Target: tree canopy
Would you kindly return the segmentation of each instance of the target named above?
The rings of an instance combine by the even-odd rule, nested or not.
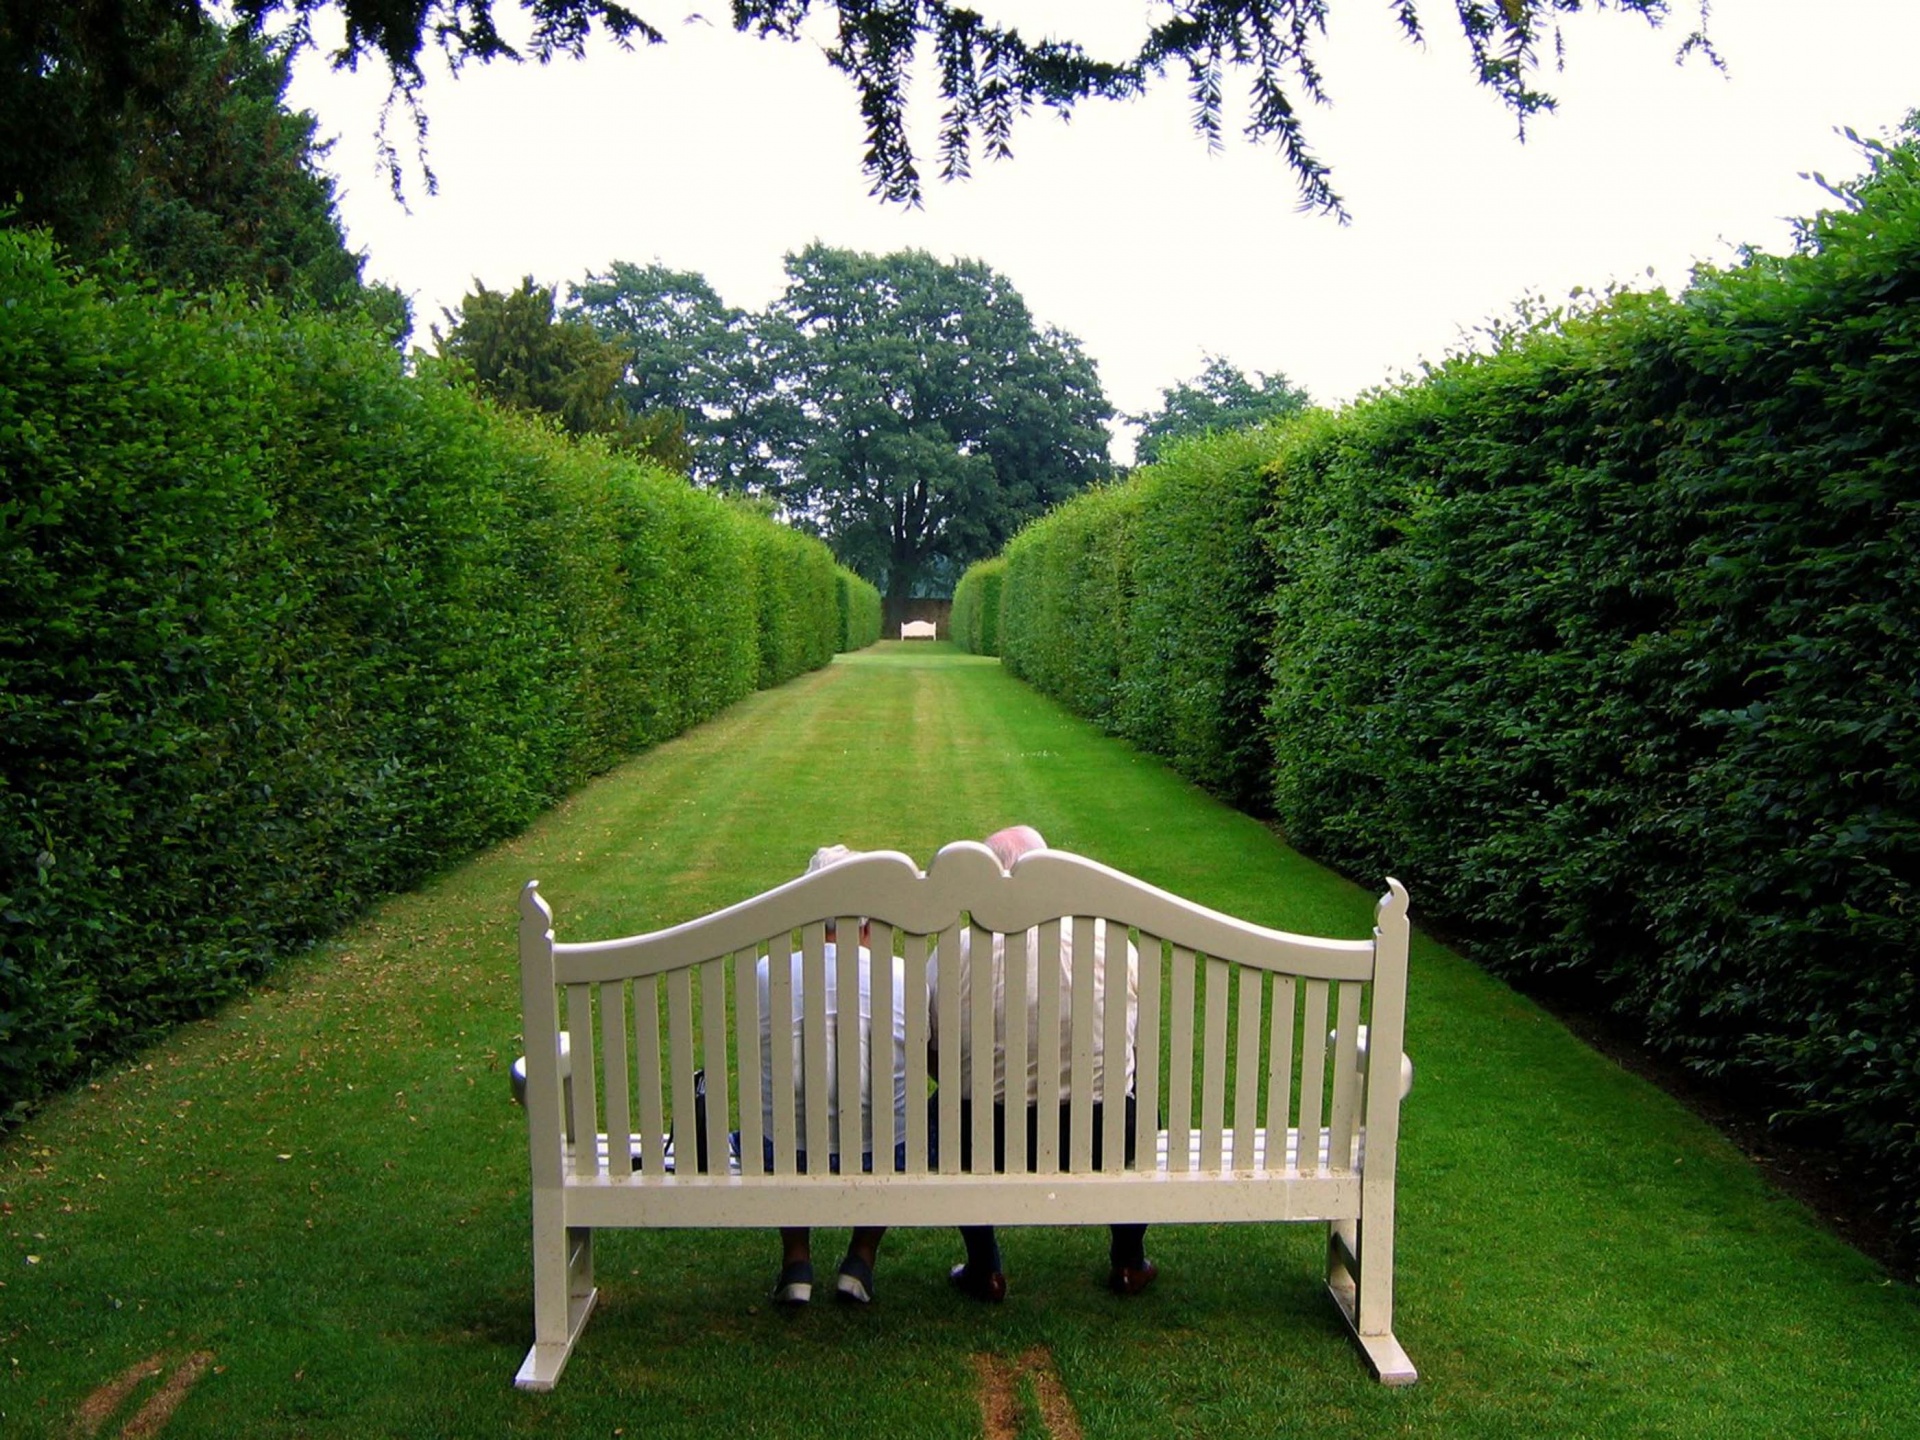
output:
[[[909,140],[906,118],[917,68],[930,58],[940,96],[939,170],[949,180],[967,175],[976,143],[991,158],[1009,155],[1014,122],[1037,105],[1064,112],[1085,98],[1128,98],[1172,74],[1193,102],[1195,127],[1211,146],[1224,137],[1230,76],[1245,82],[1248,137],[1277,146],[1298,182],[1305,207],[1345,215],[1327,168],[1307,143],[1301,107],[1327,100],[1316,55],[1332,0],[1185,0],[1152,8],[1131,54],[1099,59],[1071,37],[1041,37],[951,0],[732,0],[731,21],[739,32],[793,40],[813,15],[832,31],[825,58],[852,82],[866,126],[865,166],[877,195],[896,202],[917,203],[922,189],[921,163]],[[456,69],[469,61],[580,56],[596,31],[623,45],[663,41],[659,0],[639,6],[611,0],[236,0],[231,9],[255,27],[282,31],[296,44],[312,44],[312,17],[334,9],[345,20],[345,39],[333,60],[346,67],[371,58],[388,67],[397,97],[425,134],[423,56],[436,44]],[[1469,46],[1474,77],[1512,110],[1520,124],[1555,103],[1541,85],[1542,55],[1558,62],[1563,17],[1586,10],[1612,10],[1663,23],[1671,0],[1454,0],[1450,8]],[[124,53],[139,37],[114,35],[123,3],[78,6],[74,24],[91,30],[101,51]],[[1432,0],[1383,0],[1411,42],[1424,42]],[[1698,0],[1699,25],[1682,41],[1680,52],[1705,49],[1707,0]],[[4,0],[10,11],[66,10],[45,0]],[[191,8],[191,0],[148,0],[172,8]],[[391,174],[399,181],[398,157],[389,151]]]
[[[319,168],[326,151],[311,114],[286,110],[287,56],[244,30],[221,30],[192,6],[162,0],[56,7],[20,0],[0,0],[0,204],[11,207],[13,223],[45,226],[73,258],[93,264],[119,249],[138,270],[178,289],[205,290],[231,285],[326,309],[370,309],[393,331],[407,329],[406,304],[396,292],[362,285],[362,259],[349,251],[336,214],[334,184]],[[108,40],[88,29],[106,11],[119,21],[118,39]]]
[[[788,286],[764,313],[730,308],[699,274],[621,262],[570,287],[566,318],[620,374],[593,371],[595,404],[615,396],[627,413],[675,416],[687,439],[690,474],[703,485],[776,503],[795,523],[823,534],[843,562],[883,589],[893,618],[918,586],[949,584],[969,562],[997,551],[1021,525],[1110,471],[1105,422],[1112,414],[1093,364],[1072,336],[1037,324],[1012,283],[980,262],[945,262],[920,251],[873,256],[816,244],[787,258]]]
[[[1111,413],[1094,366],[1072,336],[1036,324],[1012,283],[978,261],[944,262],[920,251],[874,257],[816,244],[787,259],[789,283],[764,322],[764,342],[783,388],[791,392],[805,422],[782,497],[790,514],[822,531],[843,562],[883,588],[891,622],[923,579],[956,578],[969,562],[996,552],[1019,526],[1109,472],[1104,422]]]
[[[771,381],[758,339],[756,317],[724,303],[703,276],[654,264],[645,267],[622,261],[570,287],[566,318],[584,323],[625,357],[616,393],[634,414],[673,413],[684,433],[691,473],[701,484],[741,495],[765,494],[778,486],[776,467],[796,418],[794,407]]]
[[[1284,375],[1256,373],[1251,380],[1232,362],[1216,356],[1208,358],[1200,376],[1164,389],[1161,404],[1151,411],[1124,417],[1142,429],[1135,450],[1141,464],[1151,464],[1159,460],[1170,442],[1192,435],[1245,428],[1301,412],[1312,403],[1306,391],[1288,381]]]
[[[447,311],[448,330],[433,329],[437,353],[480,391],[504,406],[550,415],[569,435],[600,435],[614,447],[684,471],[688,459],[679,416],[672,411],[636,412],[623,403],[618,392],[627,365],[622,348],[599,338],[590,325],[556,315],[555,290],[527,277],[515,292],[495,292],[478,283],[456,313]]]

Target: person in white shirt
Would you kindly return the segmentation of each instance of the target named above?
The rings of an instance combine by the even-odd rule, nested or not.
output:
[[[1093,1166],[1101,1167],[1102,1114],[1108,1093],[1125,1097],[1127,1161],[1132,1162],[1134,1139],[1134,1056],[1138,1017],[1138,953],[1127,941],[1124,984],[1108,970],[1105,922],[1095,932],[1092,985],[1095,1014],[1103,1015],[1108,996],[1125,999],[1127,1046],[1110,1071],[1104,1048],[1104,1024],[1093,1027],[1092,1100]],[[993,1226],[961,1226],[967,1259],[950,1272],[950,1281],[964,1293],[992,1304],[1004,1299],[1007,1281]],[[1118,1294],[1137,1295],[1155,1280],[1157,1268],[1144,1254],[1144,1223],[1110,1226],[1110,1285]],[[1006,1075],[1005,968],[998,941],[989,968],[992,977],[996,1059],[993,1097],[996,1170],[1004,1170]],[[973,972],[969,931],[963,931],[960,951],[961,1061],[961,1168],[970,1168],[972,1106],[970,1001]],[[1059,1064],[1060,1154],[1068,1149],[1072,1014],[1063,1003],[1058,1034],[1048,1048],[1048,1064]],[[1041,1036],[1029,1028],[1023,1094],[1027,1110],[1028,1170],[1036,1166]],[[1010,870],[1021,855],[1045,847],[1045,839],[1032,826],[1018,825],[995,833],[985,841],[1004,869]],[[1038,995],[1037,937],[1030,935],[1025,974],[1029,1017],[1035,1014]],[[1073,970],[1072,935],[1063,927],[1059,957],[1062,998],[1071,993]],[[927,962],[932,1044],[938,1047],[938,955]],[[1108,1074],[1118,1075],[1121,1083],[1109,1091]]]
[[[858,993],[860,1028],[860,1162],[863,1169],[872,1170],[872,1083],[875,1034],[872,1006],[872,958],[867,948],[868,930],[863,920],[859,940]],[[838,1084],[838,1000],[835,927],[828,923],[825,948],[826,1071],[831,1115],[827,1164],[837,1174],[850,1145],[843,1137]],[[886,1227],[856,1227],[836,1279],[836,1296],[845,1301],[866,1305],[872,1299],[877,1251]],[[776,1305],[797,1306],[810,1303],[813,1282],[809,1228],[781,1227],[782,1265],[772,1296]],[[764,1164],[772,1168],[774,1120],[773,1043],[768,960],[763,957],[756,968],[760,1034]],[[892,956],[890,1047],[895,1136],[905,1136],[905,990],[903,961]],[[806,1072],[803,1042],[804,987],[802,954],[789,955],[791,986],[791,1060],[794,1088],[794,1133],[804,1145]],[[857,852],[836,844],[816,851],[808,866],[809,873],[853,857]],[[894,1167],[904,1169],[904,1139],[895,1144]],[[804,1173],[810,1161],[805,1149],[796,1151],[796,1167]]]

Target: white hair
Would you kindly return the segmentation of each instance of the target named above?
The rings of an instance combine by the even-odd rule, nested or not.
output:
[[[856,856],[860,853],[842,844],[835,844],[818,848],[810,858],[807,868],[807,873],[812,873]]]

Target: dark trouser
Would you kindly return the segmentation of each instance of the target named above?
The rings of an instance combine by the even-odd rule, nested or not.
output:
[[[963,1098],[960,1103],[959,1137],[960,1167],[963,1172],[972,1170],[972,1100]],[[997,1101],[993,1106],[994,1168],[996,1172],[1005,1172],[1005,1105]],[[1103,1105],[1097,1101],[1091,1108],[1092,1169],[1101,1170],[1103,1161]],[[1027,1108],[1026,1140],[1027,1170],[1030,1174],[1038,1165],[1038,1107],[1030,1104]],[[1059,1108],[1057,1155],[1061,1169],[1065,1170],[1070,1153],[1071,1107],[1063,1103]],[[1124,1164],[1132,1165],[1136,1149],[1135,1134],[1136,1098],[1129,1094],[1125,1101],[1125,1121]],[[936,1097],[929,1102],[930,1111],[937,1113]]]
[[[974,1270],[1000,1271],[1003,1267],[993,1226],[960,1226],[960,1233],[966,1248],[968,1266]],[[1145,1224],[1115,1224],[1110,1226],[1110,1263],[1116,1266],[1138,1266],[1144,1259]],[[963,1098],[960,1107],[960,1168],[965,1172],[971,1169],[972,1100]],[[1005,1171],[1005,1105],[997,1102],[994,1106],[994,1170]],[[1092,1105],[1092,1168],[1098,1172],[1103,1162],[1103,1104]],[[1124,1161],[1131,1166],[1136,1154],[1135,1124],[1136,1099],[1132,1094],[1126,1097]],[[1027,1106],[1027,1172],[1037,1169],[1038,1108]],[[1071,1106],[1060,1105],[1057,1155],[1064,1161],[1070,1153]]]

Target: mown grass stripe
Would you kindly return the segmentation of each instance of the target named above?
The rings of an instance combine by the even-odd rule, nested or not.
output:
[[[1289,1436],[1902,1435],[1920,1408],[1920,1304],[1778,1192],[1702,1121],[1579,1043],[1539,1008],[1425,939],[1416,939],[1407,1046],[1419,1069],[1402,1136],[1396,1329],[1423,1373],[1411,1392],[1386,1392],[1365,1377],[1317,1280],[1325,1240],[1309,1227],[1156,1227],[1147,1238],[1162,1279],[1148,1295],[1123,1303],[1104,1290],[1107,1236],[1098,1230],[1003,1230],[1012,1293],[998,1308],[959,1304],[944,1279],[960,1248],[952,1232],[896,1230],[885,1241],[873,1308],[819,1306],[788,1324],[764,1300],[778,1260],[772,1234],[698,1231],[604,1236],[597,1251],[602,1303],[559,1391],[536,1399],[510,1390],[531,1327],[526,1135],[505,1076],[520,1047],[514,933],[518,888],[537,875],[564,936],[603,936],[688,917],[792,876],[829,840],[914,854],[1015,821],[1209,904],[1298,930],[1363,935],[1373,896],[1288,852],[1275,836],[1008,680],[995,665],[925,645],[886,645],[756,697],[588,787],[515,839],[380,907],[332,948],[56,1106],[0,1149],[0,1333],[8,1360],[0,1432],[66,1435],[88,1397],[148,1355],[212,1352],[221,1358],[167,1421],[174,1437],[585,1434],[976,1437],[982,1424],[975,1356],[1019,1357],[1043,1346],[1087,1435],[1268,1437],[1283,1412]],[[815,1263],[831,1273],[843,1234],[817,1232]]]

